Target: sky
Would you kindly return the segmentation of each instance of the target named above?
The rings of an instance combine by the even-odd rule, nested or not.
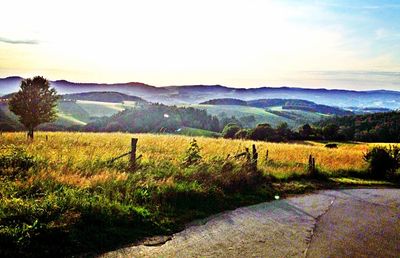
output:
[[[0,78],[15,75],[26,77],[41,75],[53,80],[58,79],[85,82],[141,82],[157,86],[203,84],[218,84],[236,87],[285,86],[312,88],[330,88],[364,90],[371,89],[385,89],[400,90],[400,1],[357,1],[245,0],[148,0],[144,1],[102,0],[93,1],[59,0],[2,0],[0,20]]]

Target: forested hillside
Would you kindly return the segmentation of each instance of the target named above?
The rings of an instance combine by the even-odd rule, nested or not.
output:
[[[208,115],[206,111],[193,108],[188,108],[172,106],[168,106],[160,104],[150,104],[140,108],[134,109],[128,109],[120,112],[108,118],[104,118],[92,123],[88,124],[82,129],[86,131],[123,131],[139,133],[144,132],[174,132],[183,127],[188,127],[202,129],[217,132],[221,131],[219,121],[215,116]]]
[[[14,131],[18,130],[22,128],[20,124],[14,120],[7,114],[6,113],[5,109],[8,109],[6,105],[2,104],[0,104],[0,131]]]
[[[363,115],[352,116],[336,117],[321,121],[318,125],[322,127],[335,125],[339,128],[339,132],[346,140],[352,140],[370,142],[400,142],[400,111],[392,111],[394,112],[378,113]]]
[[[238,99],[230,98],[222,98],[220,99],[212,99],[201,103],[199,104],[208,105],[235,105],[250,106],[247,101],[242,100]]]

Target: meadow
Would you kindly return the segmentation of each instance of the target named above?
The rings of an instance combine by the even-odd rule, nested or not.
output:
[[[28,143],[24,133],[8,133],[2,135],[2,145],[6,146],[11,144],[24,147],[26,151],[48,161],[49,166],[53,168],[52,172],[58,178],[77,177],[79,182],[86,182],[89,177],[108,177],[115,173],[123,175],[125,172],[112,171],[112,168],[92,170],[90,176],[86,173],[88,169],[92,169],[93,163],[102,163],[130,150],[130,139],[134,137],[138,138],[138,154],[142,155],[141,162],[145,164],[150,162],[156,165],[168,161],[173,165],[178,166],[192,138],[183,136],[171,135],[135,134],[115,133],[61,133],[48,132],[38,133],[34,143]],[[363,161],[363,156],[369,148],[379,144],[357,143],[341,143],[337,149],[326,148],[324,143],[314,142],[309,141],[296,143],[280,143],[258,142],[239,140],[232,140],[219,138],[215,139],[198,136],[197,141],[204,159],[209,161],[217,157],[225,157],[243,152],[245,148],[255,144],[259,154],[259,169],[277,178],[286,178],[296,174],[303,174],[307,172],[308,158],[310,154],[315,157],[318,168],[325,173],[333,175],[347,171],[364,171],[368,165]],[[266,162],[266,153],[268,149],[268,159]],[[127,162],[127,157],[122,163]]]
[[[265,123],[269,123],[273,127],[275,127],[281,123],[286,122],[290,127],[295,128],[303,124],[317,121],[326,116],[326,115],[314,112],[310,112],[298,110],[283,110],[281,106],[271,107],[265,109],[256,107],[236,105],[217,105],[195,104],[189,105],[183,105],[186,106],[206,110],[208,114],[218,116],[222,113],[224,113],[229,117],[234,116],[238,118],[245,116],[253,115],[256,121],[255,124]]]
[[[273,143],[196,137],[197,142],[193,142],[193,137],[170,135],[108,133],[84,133],[38,132],[33,142],[27,141],[25,133],[3,133],[0,137],[0,255],[46,256],[51,255],[94,255],[156,234],[169,234],[181,229],[185,223],[224,210],[272,199],[276,195],[282,195],[327,187],[342,185],[346,182],[357,184],[357,179],[346,180],[342,178],[364,178],[367,165],[363,158],[364,153],[375,144],[357,143],[339,143],[338,149],[328,149],[320,142]],[[127,156],[110,163],[111,159],[129,151],[131,137],[138,138],[137,152],[140,156],[137,167],[132,172]],[[234,158],[249,147],[256,145],[259,157],[256,169],[246,158]],[[312,178],[307,170],[309,154],[315,158],[320,178]],[[50,244],[49,240],[57,238],[60,244]]]

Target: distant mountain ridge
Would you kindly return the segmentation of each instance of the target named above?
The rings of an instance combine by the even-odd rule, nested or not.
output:
[[[125,94],[117,92],[84,92],[86,93],[82,93],[66,94],[61,96],[62,101],[63,100],[79,100],[94,101],[103,102],[118,103],[122,103],[126,101],[147,102],[145,100],[139,97]]]
[[[333,89],[317,89],[282,87],[235,88],[218,85],[193,85],[173,86],[157,87],[138,82],[118,83],[109,84],[105,83],[83,83],[71,82],[64,80],[57,80],[50,83],[62,94],[67,94],[100,91],[112,91],[130,95],[134,95],[152,102],[158,102],[166,104],[194,104],[217,98],[235,98],[244,100],[261,99],[272,99],[276,98],[283,99],[299,99],[311,101],[316,103],[330,106],[345,107],[353,107],[364,108],[369,107],[395,109],[400,109],[400,91],[381,90],[361,91]],[[15,76],[0,79],[0,95],[8,94],[17,91],[22,78]]]

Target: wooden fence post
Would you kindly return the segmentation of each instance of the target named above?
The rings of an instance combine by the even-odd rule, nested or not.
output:
[[[313,174],[313,176],[317,174],[317,172],[315,164],[315,159],[310,153],[309,157],[308,166],[308,171],[312,176]]]
[[[131,150],[130,163],[131,169],[135,169],[136,165],[136,151],[138,139],[136,138],[132,138],[131,141]]]
[[[315,159],[313,156],[312,161],[312,166],[313,172],[315,175],[316,172]]]
[[[252,147],[252,166],[255,172],[257,169],[258,154],[257,152],[255,144],[253,144]]]

